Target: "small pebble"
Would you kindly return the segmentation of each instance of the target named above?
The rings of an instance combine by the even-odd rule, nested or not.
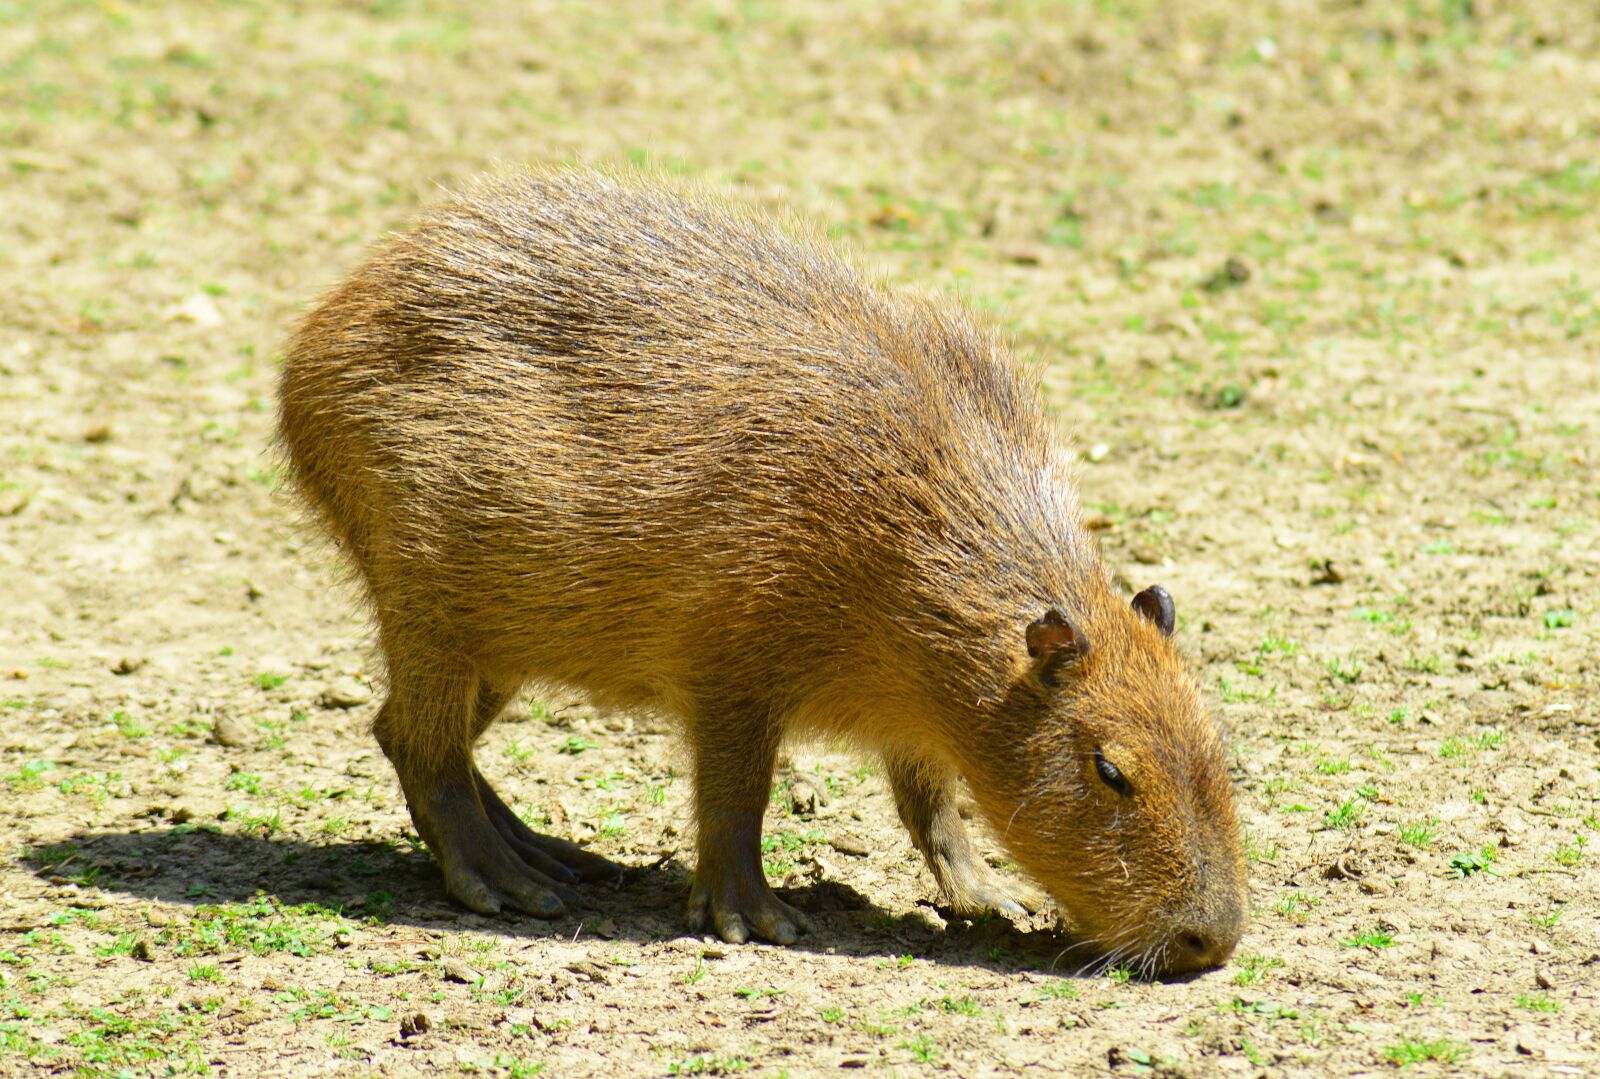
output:
[[[455,957],[450,957],[442,960],[440,966],[441,973],[446,980],[466,984],[473,984],[480,980],[482,976],[481,972],[465,962]]]
[[[840,853],[857,857],[867,857],[870,853],[870,848],[864,843],[859,840],[849,837],[835,837],[828,840],[831,847]]]
[[[825,789],[816,786],[804,779],[797,779],[791,784],[788,792],[790,809],[795,815],[805,818],[815,815],[819,807],[824,807],[829,804],[830,798]]]
[[[320,706],[330,709],[351,709],[369,703],[373,696],[371,688],[353,679],[342,679],[326,688],[319,698]]]
[[[210,740],[222,746],[241,748],[252,746],[255,740],[255,733],[248,724],[231,714],[223,713],[216,718]]]

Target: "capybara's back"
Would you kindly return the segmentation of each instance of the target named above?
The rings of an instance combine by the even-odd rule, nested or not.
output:
[[[283,437],[301,485],[358,564],[380,615],[416,625],[424,644],[471,656],[483,675],[521,682],[530,672],[630,708],[669,704],[709,688],[722,695],[765,687],[774,662],[803,669],[857,662],[866,642],[845,623],[854,617],[879,634],[880,612],[906,603],[903,548],[953,514],[970,514],[970,529],[984,533],[1014,477],[1043,471],[1051,445],[1038,410],[983,337],[958,318],[872,290],[844,265],[771,227],[651,186],[571,172],[487,184],[439,211],[385,251],[306,320],[292,346],[282,385]]]
[[[947,306],[890,296],[820,247],[747,213],[655,183],[574,171],[486,181],[436,210],[378,254],[304,320],[290,348],[281,386],[281,437],[300,490],[355,564],[377,620],[390,686],[375,729],[454,896],[474,908],[554,913],[575,899],[570,883],[613,867],[576,846],[527,830],[472,765],[471,746],[510,696],[529,682],[581,690],[606,706],[652,710],[680,721],[695,752],[700,861],[690,913],[731,939],[790,940],[809,920],[772,894],[759,870],[759,829],[778,741],[790,729],[823,729],[882,754],[905,821],[955,906],[1013,909],[1029,890],[1000,883],[976,857],[949,800],[950,777],[962,773],[1017,855],[1104,950],[1140,955],[1152,970],[1220,962],[1239,935],[1243,874],[1220,746],[1170,645],[1171,600],[1153,588],[1131,605],[1117,598],[1080,523],[1071,481],[1036,397],[996,339]],[[1129,786],[1142,771],[1147,812],[1172,821],[1132,830]],[[1095,873],[1119,864],[1117,913],[1107,922]],[[1115,857],[1090,833],[1100,815],[1119,830]]]

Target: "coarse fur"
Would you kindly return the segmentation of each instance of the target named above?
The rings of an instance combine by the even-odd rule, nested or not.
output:
[[[280,390],[280,438],[300,493],[352,560],[375,616],[390,689],[374,728],[454,895],[471,907],[553,913],[574,900],[571,880],[611,871],[604,860],[516,823],[471,762],[472,743],[525,684],[580,690],[605,707],[656,712],[679,723],[694,753],[699,856],[690,916],[732,939],[792,940],[809,920],[774,897],[761,876],[757,843],[778,743],[790,732],[840,737],[883,757],[902,815],[951,904],[961,911],[1036,905],[1026,886],[1004,886],[979,860],[952,806],[958,774],[1018,862],[1051,892],[1095,951],[1152,972],[1197,969],[1226,959],[1242,930],[1246,876],[1221,742],[1158,618],[1117,594],[1082,523],[1066,451],[1055,440],[1035,388],[998,339],[951,305],[883,292],[815,241],[707,196],[647,179],[569,170],[481,180],[394,239],[304,319],[290,345]]]

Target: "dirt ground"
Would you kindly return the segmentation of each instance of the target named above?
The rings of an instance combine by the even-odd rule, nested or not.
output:
[[[1294,1074],[1596,1074],[1600,1023],[1600,649],[1600,28],[1584,4],[1448,0],[781,3],[131,3],[0,1],[0,1074],[813,1074],[854,1066],[895,1073]],[[824,746],[795,747],[768,815],[768,871],[822,926],[795,947],[729,946],[682,935],[689,792],[669,735],[652,722],[557,699],[525,702],[484,740],[484,767],[529,818],[634,867],[620,889],[591,891],[592,909],[554,922],[473,916],[449,905],[367,726],[377,672],[331,551],[298,529],[268,452],[275,370],[295,313],[444,185],[504,161],[625,163],[687,176],[819,221],[887,280],[965,297],[1010,332],[1083,452],[1082,491],[1111,565],[1132,584],[1163,583],[1179,601],[1179,638],[1229,735],[1252,868],[1251,927],[1228,967],[1182,983],[1073,970],[1052,925],[947,918],[872,765]]]

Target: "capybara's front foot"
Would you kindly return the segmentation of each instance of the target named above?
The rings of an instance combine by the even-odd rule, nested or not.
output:
[[[801,932],[815,932],[815,924],[809,916],[779,899],[764,879],[758,860],[710,857],[703,854],[692,884],[688,913],[689,926],[696,931],[712,929],[727,943],[743,943],[754,937],[774,943],[786,945],[794,943]]]
[[[439,783],[429,794],[411,804],[414,821],[441,865],[448,894],[463,905],[482,914],[493,914],[509,908],[540,917],[557,917],[582,901],[571,885],[580,878],[602,876],[602,865],[615,874],[621,871],[609,862],[561,840],[539,835],[529,830],[475,773],[463,781]]]

